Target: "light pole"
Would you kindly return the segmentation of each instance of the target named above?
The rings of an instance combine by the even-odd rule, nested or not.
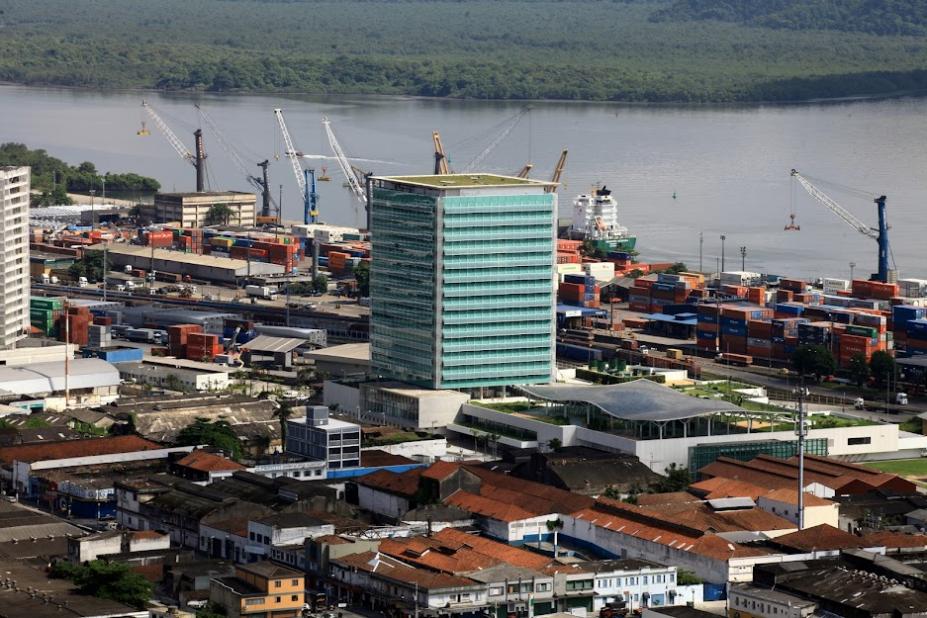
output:
[[[809,393],[808,389],[804,386],[804,375],[800,376],[800,386],[794,391],[797,396],[798,404],[798,427],[797,427],[799,466],[798,477],[798,530],[804,529],[804,458],[806,429],[804,415],[804,399]]]
[[[739,250],[742,260],[742,271],[745,271],[745,260],[747,252],[747,247],[745,246],[741,246]]]
[[[854,270],[856,265],[854,261],[849,263],[850,273],[850,278],[851,282],[852,282],[854,275]]]
[[[90,196],[91,216],[91,227],[94,228],[95,226],[94,219],[95,221],[94,200],[94,196],[96,192],[95,189],[90,189],[89,192]]]
[[[699,232],[699,272],[702,273],[704,272],[703,267],[703,251],[704,237],[703,232]]]
[[[725,245],[726,235],[720,235],[721,245],[721,272],[725,272]]]

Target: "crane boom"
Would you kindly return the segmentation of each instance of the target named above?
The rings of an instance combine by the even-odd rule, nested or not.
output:
[[[889,282],[889,248],[888,227],[886,217],[886,196],[880,196],[874,199],[877,206],[878,222],[878,228],[873,228],[842,207],[803,176],[797,170],[791,169],[791,176],[796,179],[809,194],[823,204],[830,210],[863,235],[877,241],[878,245],[878,272],[873,275],[872,279],[883,282]]]
[[[434,157],[434,175],[446,175],[451,173],[447,160],[439,131],[433,131]]]
[[[193,106],[198,110],[200,116],[229,155],[235,165],[253,188],[260,192],[263,199],[262,216],[269,216],[270,207],[276,208],[277,204],[265,183],[269,161],[264,161],[257,164],[263,170],[263,179],[251,173],[249,168],[239,153],[225,137],[211,117],[198,103]]]
[[[303,172],[299,157],[292,140],[284,119],[282,109],[275,107],[274,112],[284,141],[285,149],[285,156],[289,159],[301,193],[305,193],[305,181]]]
[[[151,106],[146,101],[142,101],[142,106],[153,120],[164,135],[170,144],[179,155],[179,156],[195,166],[196,164],[196,157],[186,147],[183,143]]]
[[[803,176],[797,170],[791,169],[791,176],[795,178],[809,194],[823,204],[834,213],[848,224],[856,229],[860,233],[873,239],[878,241],[879,235],[878,231],[872,228],[837,203]]]
[[[367,198],[364,183],[360,180],[355,172],[353,167],[341,147],[331,127],[331,122],[327,117],[323,117],[322,122],[332,150],[335,156],[335,158],[345,177],[349,188],[354,196],[362,205],[367,206]]]
[[[470,172],[480,165],[483,161],[515,128],[521,120],[531,109],[526,106],[513,116],[504,126],[504,127],[483,151],[478,154],[464,169],[465,172]]]
[[[553,173],[551,180],[551,184],[544,190],[547,192],[552,192],[556,191],[556,184],[559,183],[561,177],[564,170],[568,153],[568,149],[564,149],[561,153]]]

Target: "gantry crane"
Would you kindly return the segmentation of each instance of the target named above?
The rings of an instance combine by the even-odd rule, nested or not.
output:
[[[878,220],[878,228],[873,228],[842,207],[826,194],[818,188],[793,168],[790,175],[813,197],[861,234],[877,241],[878,245],[878,272],[872,275],[871,280],[883,282],[889,282],[889,247],[888,228],[886,216],[886,196],[875,197],[874,202],[877,206]]]
[[[229,155],[233,162],[247,180],[262,196],[262,207],[259,222],[269,222],[272,218],[272,210],[278,210],[278,206],[273,198],[269,185],[268,176],[269,159],[256,164],[261,170],[261,176],[257,176],[251,173],[249,168],[239,153],[224,136],[211,117],[198,103],[193,106],[198,110],[200,116]]]
[[[205,162],[206,156],[201,128],[194,131],[195,149],[195,154],[190,152],[183,143],[151,106],[144,100],[142,106],[156,124],[175,151],[185,160],[192,164],[196,171],[196,192],[205,192]]]
[[[316,189],[315,169],[303,169],[301,162],[301,153],[296,150],[288,130],[281,109],[277,107],[274,111],[285,145],[285,156],[289,159],[298,185],[303,196],[304,208],[304,224],[317,223],[318,213],[317,205],[318,197]]]
[[[526,163],[522,169],[516,173],[516,177],[521,178],[528,179],[530,172],[534,166],[530,163]]]
[[[497,146],[513,131],[525,115],[530,112],[530,107],[524,107],[515,114],[501,123],[501,125],[497,125],[498,132],[491,142],[475,157],[465,166],[464,172],[473,172]]]

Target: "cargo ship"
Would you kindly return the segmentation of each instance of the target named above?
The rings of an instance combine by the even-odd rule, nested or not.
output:
[[[574,200],[572,222],[569,233],[570,237],[576,239],[591,240],[602,252],[632,252],[635,248],[637,238],[629,233],[629,229],[620,224],[618,218],[618,203],[605,186],[600,188],[596,187],[591,194],[581,194]]]

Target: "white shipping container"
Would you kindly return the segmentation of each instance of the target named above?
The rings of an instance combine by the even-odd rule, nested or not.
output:
[[[584,271],[599,281],[607,282],[613,279],[615,275],[615,267],[614,263],[608,262],[602,262],[600,263],[587,263],[582,265]]]
[[[851,289],[851,284],[849,280],[830,278],[825,278],[823,281],[823,290],[825,294],[833,295],[841,291],[846,291]]]
[[[927,296],[927,280],[919,279],[899,279],[897,283],[899,287],[899,292],[901,296],[911,298],[922,298]]]
[[[761,285],[762,279],[762,275],[759,273],[744,271],[725,271],[720,274],[720,283],[723,285],[732,285],[749,287],[753,287]]]

